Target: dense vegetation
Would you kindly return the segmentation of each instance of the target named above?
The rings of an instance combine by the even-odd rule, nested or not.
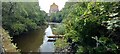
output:
[[[65,19],[62,20],[64,27],[65,25],[65,40],[68,40],[68,43],[72,43],[73,44],[72,47],[73,51],[78,53],[79,54],[100,54],[105,53],[103,54],[110,53],[117,54],[120,50],[120,39],[119,41],[120,37],[119,38],[120,34],[120,9],[119,11],[120,7],[120,2],[99,2],[93,3],[95,2],[85,2],[77,3],[71,2],[73,3],[66,3],[65,8],[62,10],[61,11],[63,16],[60,16]],[[71,38],[71,42],[70,40]]]
[[[45,20],[44,19],[47,14],[43,11],[41,11],[39,6],[38,2],[3,2],[2,5],[2,17],[3,17],[2,21],[3,25],[2,25],[4,29],[9,31],[10,35],[18,35],[24,32],[30,31],[38,28],[38,26],[43,25]]]
[[[56,22],[58,23],[62,22],[63,18],[62,17],[62,13],[60,12],[56,12],[58,13],[52,13],[49,18],[50,18],[51,23],[52,22]]]

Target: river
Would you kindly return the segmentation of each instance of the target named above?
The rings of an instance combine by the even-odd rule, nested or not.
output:
[[[22,53],[23,52],[54,52],[54,43],[52,42],[47,42],[48,38],[47,39],[47,35],[53,35],[51,34],[52,32],[51,27],[46,28],[48,27],[43,27],[38,29],[37,30],[22,34],[13,38],[13,42],[17,44],[18,49],[20,49]],[[46,33],[45,34],[45,32],[46,32]]]

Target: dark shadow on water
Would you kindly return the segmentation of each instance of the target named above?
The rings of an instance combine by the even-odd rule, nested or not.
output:
[[[17,43],[17,47],[22,51],[20,52],[37,52],[39,48],[41,45],[42,43],[43,45],[43,38],[45,34],[44,35],[45,27],[44,29],[42,28],[43,29],[40,28],[34,31],[29,32],[24,34],[22,34],[18,36],[14,36],[13,41],[15,43]]]

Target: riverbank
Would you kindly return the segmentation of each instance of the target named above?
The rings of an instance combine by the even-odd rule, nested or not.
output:
[[[3,49],[3,53],[12,52],[18,52],[19,54],[19,49],[18,51],[16,45],[15,45],[10,41],[12,41],[10,35],[9,37],[8,31],[7,33],[4,29],[0,29],[0,34],[2,38],[2,42],[1,40],[2,44],[2,49],[3,47],[2,51]]]
[[[60,38],[56,40],[55,45],[55,53],[60,52],[68,52],[69,43],[68,43],[63,39]]]

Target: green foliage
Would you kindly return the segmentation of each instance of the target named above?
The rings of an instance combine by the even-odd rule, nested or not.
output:
[[[3,25],[2,25],[4,29],[8,30],[11,36],[12,35],[18,35],[24,32],[25,32],[36,29],[39,27],[37,26],[43,25],[45,20],[44,19],[46,15],[47,14],[43,11],[41,11],[39,6],[38,2],[3,2],[2,5],[3,9],[2,7],[2,12],[3,22],[2,20]]]
[[[62,20],[63,19],[61,15],[62,15],[62,12],[58,12],[56,13],[52,13],[50,16],[50,21],[55,22],[56,22],[60,23]]]
[[[66,9],[62,10],[65,14],[65,10],[69,11],[62,17],[64,18],[63,22],[65,26],[65,39],[71,38],[73,42],[77,42],[76,44],[80,47],[76,48],[75,48],[72,50],[77,49],[77,53],[80,54],[92,54],[113,53],[115,54],[116,53],[119,51],[119,47],[120,41],[117,39],[120,39],[120,31],[119,27],[120,23],[119,18],[120,16],[119,17],[120,11],[118,10],[120,7],[120,2],[94,2],[96,3],[92,2],[82,2],[78,3],[66,3],[65,8]],[[108,23],[103,23],[103,22],[107,22]],[[114,18],[118,18],[118,19],[114,19]],[[67,5],[68,4],[70,5]]]
[[[111,29],[109,30],[113,29],[120,28],[120,20],[118,19],[113,19],[109,21],[104,21],[106,22],[102,21],[104,22],[102,23],[107,23],[107,27],[106,25],[107,29]]]
[[[58,25],[57,25],[55,29],[53,29],[53,33],[60,35],[64,35],[65,33],[65,26],[62,24]]]
[[[66,48],[64,47],[68,46],[68,44],[66,40],[61,39],[57,39],[57,41],[55,43],[56,48]]]

